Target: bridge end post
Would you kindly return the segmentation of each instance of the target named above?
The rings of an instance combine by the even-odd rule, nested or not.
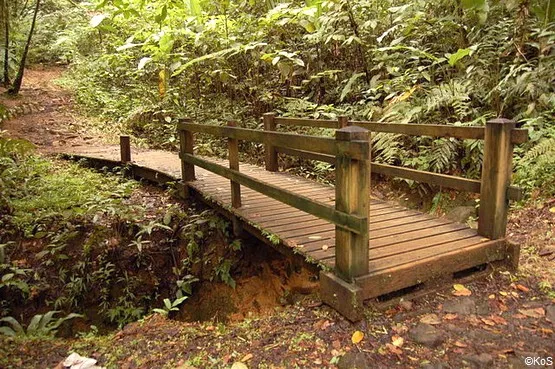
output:
[[[233,170],[239,171],[239,157],[238,140],[233,138],[228,138],[228,150],[229,164],[229,168]],[[231,189],[231,195],[232,207],[237,208],[241,207],[241,193],[240,184],[230,179]],[[235,127],[238,125],[233,121],[229,121],[227,124],[228,127]]]
[[[265,146],[265,167],[267,171],[274,172],[278,171],[278,159],[276,147],[266,141]],[[271,112],[269,113],[265,113],[263,116],[264,131],[276,131],[275,117],[275,113]]]
[[[131,162],[131,155],[130,140],[130,136],[126,135],[121,135],[120,138],[120,157],[121,162],[125,164]]]
[[[337,154],[336,159],[336,193],[335,202],[336,210],[357,216],[364,219],[359,228],[356,232],[337,226],[335,230],[336,247],[335,252],[335,274],[321,272],[320,277],[320,286],[321,296],[324,302],[333,307],[350,320],[355,321],[362,318],[362,307],[361,288],[354,283],[356,278],[369,274],[369,232],[368,221],[370,197],[370,151],[369,130],[356,126],[347,126],[336,131]],[[363,160],[353,159],[350,154],[345,143],[352,141],[365,142],[365,154],[367,151],[367,158]]]
[[[194,141],[194,137],[192,132],[182,129],[178,131],[179,135],[180,143],[180,151],[181,157],[185,154],[193,154]],[[194,165],[186,162],[182,157],[181,160],[181,164],[182,180],[184,183],[196,180],[195,179],[195,170]],[[188,123],[192,120],[188,118],[185,118],[180,121]]]
[[[512,168],[513,144],[511,140],[512,130],[517,126],[514,121],[506,119],[493,119],[486,123],[485,133],[484,154],[482,169],[479,212],[478,229],[479,234],[492,240],[504,238],[506,233],[508,206],[508,201],[507,192],[510,184]]]

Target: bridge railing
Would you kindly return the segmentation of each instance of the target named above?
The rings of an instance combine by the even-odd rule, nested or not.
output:
[[[392,133],[417,136],[448,137],[463,139],[477,139],[484,140],[484,151],[481,181],[455,176],[429,172],[372,162],[370,167],[373,173],[402,178],[467,192],[480,193],[480,200],[478,234],[491,239],[504,239],[506,232],[508,201],[522,199],[522,189],[510,185],[512,169],[513,146],[528,141],[528,130],[518,129],[514,121],[503,119],[496,119],[488,121],[485,126],[459,126],[424,124],[401,124],[364,121],[352,121],[343,115],[336,120],[330,120],[278,117],[273,113],[266,113],[263,117],[265,131],[274,131],[278,125],[340,129],[347,126],[357,126],[365,128],[372,132]],[[294,149],[281,146],[267,147],[266,168],[271,171],[277,170],[277,155],[272,153],[282,153],[335,164],[336,160],[333,156],[314,152],[309,149]]]
[[[368,273],[369,232],[370,168],[370,145],[368,129],[354,126],[342,128],[336,131],[335,139],[323,137],[238,128],[232,122],[225,126],[217,126],[194,124],[187,120],[183,120],[178,123],[178,130],[180,138],[180,155],[182,166],[182,177],[184,182],[195,181],[195,165],[231,180],[232,207],[241,207],[240,185],[245,186],[298,209],[326,220],[336,225],[336,264],[336,271],[343,278],[349,281]],[[275,148],[300,152],[310,148],[310,153],[332,157],[336,165],[336,189],[335,206],[331,206],[249,176],[239,171],[238,144],[239,140],[261,143],[265,144],[267,169],[277,171],[277,152]],[[229,168],[193,154],[195,132],[228,139],[229,151]],[[268,164],[276,165],[268,168]]]

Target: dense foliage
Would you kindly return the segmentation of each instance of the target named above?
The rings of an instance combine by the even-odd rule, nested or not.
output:
[[[63,60],[72,63],[70,84],[76,90],[78,101],[91,113],[116,122],[159,147],[170,148],[175,146],[174,124],[177,117],[186,116],[207,124],[219,124],[233,118],[243,126],[257,127],[261,113],[273,110],[285,115],[332,118],[342,113],[356,119],[390,122],[483,125],[487,119],[499,116],[515,119],[530,130],[531,142],[516,150],[517,181],[530,189],[547,183],[545,190],[554,194],[555,80],[555,6],[551,0],[363,1],[336,0],[332,1],[189,1],[97,0],[93,4],[54,2],[42,9],[37,39],[41,41],[31,55],[34,61]],[[373,137],[373,157],[378,161],[425,170],[479,177],[483,144],[479,141],[378,134]],[[200,142],[200,150],[221,155],[218,144]],[[256,158],[261,149],[253,145],[248,151]],[[319,165],[311,169],[325,171],[327,167]]]

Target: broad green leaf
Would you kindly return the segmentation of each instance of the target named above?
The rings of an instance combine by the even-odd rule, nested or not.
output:
[[[149,57],[144,57],[139,61],[137,69],[140,70],[144,69],[144,68],[146,65],[148,63],[153,59]]]
[[[363,73],[356,73],[351,76],[351,77],[343,89],[340,97],[340,101],[343,101],[346,96],[351,92],[353,84],[362,76],[365,74]]]
[[[98,14],[94,16],[93,16],[90,21],[90,26],[94,28],[96,28],[101,25],[101,24],[107,17],[107,15],[105,14]]]
[[[468,48],[464,48],[466,49],[458,49],[458,51],[448,56],[448,62],[450,66],[452,66],[456,65],[458,61],[471,54],[472,50]]]
[[[17,334],[24,334],[25,332],[23,328],[19,322],[15,319],[12,317],[5,317],[1,319],[0,318],[0,322],[4,322],[8,323]]]
[[[33,316],[27,328],[27,333],[28,335],[32,335],[36,333],[40,323],[43,318],[43,315],[39,314],[38,314],[34,316]]]

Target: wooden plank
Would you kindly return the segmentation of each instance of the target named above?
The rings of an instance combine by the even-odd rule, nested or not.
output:
[[[439,244],[458,241],[458,240],[477,236],[476,235],[476,230],[467,229],[465,230],[461,230],[444,233],[424,238],[413,240],[407,240],[403,242],[389,244],[385,247],[375,248],[375,241],[370,243],[370,247],[372,250],[370,253],[370,260],[378,259],[389,256],[402,254],[408,250],[417,250]]]
[[[356,283],[362,290],[363,299],[367,299],[412,286],[432,278],[470,268],[482,264],[505,259],[506,248],[504,240],[497,240],[452,251],[448,253],[432,257],[412,263],[370,274],[356,279]]]
[[[507,221],[508,208],[507,189],[509,185],[512,172],[513,145],[510,139],[511,131],[517,124],[513,121],[502,119],[495,119],[487,122],[486,127],[482,176],[482,184],[480,196],[480,201],[478,225],[478,231],[480,235],[492,239],[499,239],[505,237]]]
[[[182,159],[187,162],[198,166],[222,176],[235,181],[245,186],[299,209],[327,220],[333,223],[356,233],[368,225],[367,218],[362,218],[358,216],[339,211],[328,205],[313,201],[309,198],[304,196],[298,195],[270,184],[262,182],[236,171],[197,157],[186,153]]]
[[[370,219],[370,229],[374,229],[377,224],[392,220],[398,221],[402,224],[404,218],[415,216],[422,216],[422,214],[415,211],[408,210],[401,212],[387,214],[376,216],[372,216]]]
[[[444,219],[435,219],[431,220],[426,218],[422,218],[414,222],[406,224],[399,225],[392,227],[384,228],[380,230],[370,229],[370,240],[376,239],[381,237],[400,234],[411,231],[416,230],[424,229],[433,226],[437,226],[445,224],[451,224],[452,222],[448,220]]]
[[[376,250],[382,249],[388,246],[394,245],[405,242],[413,242],[409,244],[405,244],[406,247],[403,250],[403,254],[412,251],[411,245],[415,245],[420,246],[417,241],[421,239],[423,243],[428,240],[433,240],[433,237],[448,234],[450,238],[456,239],[459,236],[455,233],[469,228],[463,225],[448,224],[441,225],[432,225],[425,228],[421,228],[411,232],[406,232],[396,235],[389,235],[372,239],[370,239],[370,260],[375,260],[374,255],[376,254]],[[305,245],[305,251],[309,252],[311,256],[317,259],[322,259],[329,258],[328,251],[333,252],[333,245],[328,245],[325,251],[310,245]],[[470,236],[476,236],[475,231]]]
[[[310,236],[314,235],[317,236],[322,233],[330,231],[334,229],[333,225],[329,223],[325,223],[320,225],[312,226],[294,230],[284,230],[280,232],[272,231],[280,235],[280,237],[284,239],[288,239],[303,236]]]
[[[355,159],[363,159],[369,156],[367,143],[355,140],[348,142],[337,142],[331,138],[319,137],[289,133],[269,132],[242,128],[195,124],[191,123],[179,122],[177,128],[181,131],[204,133],[220,137],[225,137],[267,144],[301,150],[311,146],[311,151],[332,155],[336,155],[340,153],[346,154]]]
[[[465,230],[469,230],[468,226],[461,224],[448,224],[441,225],[433,225],[428,228],[411,231],[398,234],[375,238],[370,241],[370,248],[373,253],[376,249],[383,248],[387,246],[401,243],[407,241],[413,241],[422,240],[422,242],[427,242],[425,240],[437,235],[448,234],[455,236],[454,232]],[[472,235],[476,235],[476,231],[472,231]]]
[[[388,269],[406,264],[417,262],[424,259],[448,253],[462,248],[484,244],[484,242],[489,242],[489,240],[485,241],[481,241],[479,237],[472,237],[456,241],[432,246],[423,249],[415,250],[408,250],[402,254],[370,261],[371,269],[372,272]]]

